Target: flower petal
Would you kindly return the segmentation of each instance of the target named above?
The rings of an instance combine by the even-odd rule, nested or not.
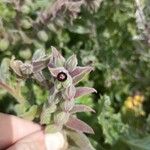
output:
[[[94,88],[86,87],[77,87],[76,90],[75,98],[77,98],[91,93],[96,92],[97,92]]]
[[[84,105],[75,105],[70,112],[70,113],[74,114],[72,113],[85,112],[94,112],[96,111],[91,108],[91,107]]]
[[[78,132],[80,131],[81,132],[87,133],[94,134],[94,131],[93,130],[89,125],[82,121],[77,118],[76,118],[72,116],[71,115],[67,123],[65,124],[66,126],[67,127]]]
[[[57,77],[58,73],[62,72],[67,73],[68,73],[66,69],[63,67],[52,68],[48,67],[50,72],[52,75],[52,76]]]
[[[72,72],[70,74],[73,78],[73,83],[76,84],[83,79],[84,76],[92,71],[93,69],[93,68],[89,66],[87,67],[76,67],[76,69]]]
[[[63,87],[66,88],[70,86],[71,86],[73,81],[72,82],[72,78],[69,74],[68,72],[67,75],[67,80],[63,82],[62,83]]]
[[[52,46],[51,49],[52,47],[52,54],[50,58],[49,66],[54,67],[62,67],[64,65],[65,59],[61,54],[61,52],[60,54],[56,48]]]
[[[68,58],[66,62],[65,67],[69,72],[71,72],[76,68],[77,64],[77,59],[75,54],[72,55],[72,56]]]

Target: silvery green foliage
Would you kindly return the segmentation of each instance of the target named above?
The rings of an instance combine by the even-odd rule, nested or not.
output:
[[[0,41],[0,52],[5,52],[9,50],[13,53],[18,46],[17,54],[22,58],[26,60],[30,59],[34,50],[40,48],[45,48],[45,44],[52,38],[51,34],[55,33],[56,35],[59,34],[58,29],[63,29],[69,26],[71,28],[75,19],[80,18],[80,13],[83,6],[87,11],[87,9],[92,12],[96,11],[99,7],[101,0],[87,0],[31,0],[11,0],[13,1],[5,0],[0,0],[0,32],[1,36]],[[23,44],[25,46],[20,46]]]
[[[78,63],[75,53],[66,60],[58,51],[55,47],[52,47],[52,52],[50,56],[47,56],[43,50],[37,50],[34,54],[32,58],[31,62],[27,62],[23,63],[21,60],[17,60],[13,57],[9,64],[11,68],[18,77],[24,80],[28,80],[30,78],[34,79],[44,88],[48,91],[49,95],[46,101],[41,105],[34,104],[34,105],[27,101],[20,101],[16,106],[16,110],[17,114],[21,117],[29,120],[33,120],[38,119],[40,124],[45,127],[45,131],[48,132],[62,131],[67,132],[67,135],[72,137],[79,137],[79,140],[82,136],[83,140],[82,147],[84,147],[84,143],[88,143],[87,149],[92,149],[90,143],[84,134],[84,133],[88,133],[93,134],[94,132],[92,128],[87,124],[81,120],[77,118],[76,113],[83,112],[94,112],[94,110],[88,106],[77,104],[75,104],[75,99],[82,96],[92,93],[97,91],[93,88],[87,87],[78,87],[77,84],[88,74],[94,69],[90,66],[82,67],[77,65]],[[48,76],[46,76],[44,72],[47,72]],[[80,145],[81,144],[76,144],[76,146]]]
[[[148,19],[147,17],[146,19],[146,14],[144,12],[144,7],[141,1],[139,0],[135,0],[136,7],[136,11],[135,15],[137,24],[137,26],[141,34],[142,38],[142,40],[144,40],[149,46],[150,44],[150,35],[149,37],[150,33],[150,23]],[[146,5],[145,7],[147,7]]]

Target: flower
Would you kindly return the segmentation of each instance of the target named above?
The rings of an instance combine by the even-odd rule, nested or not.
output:
[[[40,125],[46,125],[45,131],[50,131],[56,129],[62,130],[64,126],[72,130],[82,133],[89,133],[93,134],[94,132],[92,128],[87,124],[76,117],[75,114],[81,112],[94,112],[93,109],[85,105],[75,104],[75,99],[82,96],[92,93],[97,91],[93,88],[87,87],[75,87],[84,77],[94,69],[90,66],[82,67],[77,65],[78,63],[76,55],[74,54],[66,60],[57,50],[56,48],[52,47],[52,53],[50,57],[45,55],[45,51],[37,50],[34,54],[32,58],[31,62],[27,63],[27,62],[23,63],[22,61],[18,60],[12,59],[10,63],[11,69],[21,78],[27,79],[32,78],[38,81],[42,86],[47,87],[44,89],[48,90],[49,94],[48,101],[44,102],[42,106],[43,107],[39,106],[41,110],[40,119]],[[37,112],[38,107],[33,105],[32,109],[24,115],[24,117],[34,111],[34,116],[29,118],[33,120]],[[48,67],[51,75],[51,78],[45,74],[45,70],[46,72]]]
[[[143,107],[144,97],[145,96],[137,94],[133,96],[129,96],[125,101],[123,107],[125,111],[130,111],[134,113],[138,116],[144,116],[145,114]]]
[[[64,125],[68,128],[77,131],[88,133],[94,133],[93,129],[88,125],[79,119],[74,116],[76,113],[81,112],[93,112],[95,111],[91,108],[87,106],[83,105],[75,104],[75,99],[81,96],[83,96],[97,91],[93,88],[87,87],[75,87],[84,77],[84,76],[89,73],[94,69],[90,66],[82,67],[81,66],[77,66],[78,62],[77,61],[76,55],[74,54],[66,60],[65,59],[57,50],[56,48],[52,47],[52,53],[50,57],[50,60],[48,64],[48,68],[51,74],[54,79],[53,83],[54,85],[53,89],[53,93],[51,93],[51,96],[50,103],[61,103],[61,112],[59,108],[59,113],[54,115],[54,123],[62,129],[63,124]],[[59,101],[55,102],[57,98]],[[60,84],[63,86],[58,86]]]
[[[77,59],[75,54],[74,54],[66,60],[65,59],[57,50],[56,48],[52,47],[52,54],[50,58],[49,65],[48,63],[48,67],[50,71],[50,72],[54,78],[58,79],[59,75],[65,76],[65,83],[62,83],[64,87],[68,87],[72,84],[76,85],[79,81],[81,81],[86,74],[90,73],[93,69],[91,66],[83,67],[77,66]]]

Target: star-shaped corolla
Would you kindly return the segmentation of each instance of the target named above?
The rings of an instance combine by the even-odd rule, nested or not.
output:
[[[50,63],[49,61],[48,67],[52,75],[52,76],[60,81],[62,81],[62,83],[65,88],[69,87],[71,84],[75,85],[80,81],[81,81],[86,74],[90,73],[93,69],[91,66],[83,67],[77,66],[77,59],[75,54],[74,54],[66,60],[65,59],[57,50],[56,48],[52,47],[52,54],[50,58]],[[61,79],[62,77],[62,80]],[[64,79],[66,80],[63,80]]]

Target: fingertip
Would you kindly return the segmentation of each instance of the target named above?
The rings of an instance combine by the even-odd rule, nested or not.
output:
[[[41,130],[41,126],[39,126],[39,125],[29,121],[21,119],[21,118],[16,117],[12,115],[8,115],[6,114],[0,113],[0,135],[4,135],[2,136],[0,136],[0,149],[3,149],[9,146],[19,140],[26,136],[31,134],[33,133]]]
[[[55,132],[57,133],[47,134],[45,136],[45,142],[46,150],[63,150],[61,149],[65,150],[67,146],[66,140],[64,136],[61,132]]]

